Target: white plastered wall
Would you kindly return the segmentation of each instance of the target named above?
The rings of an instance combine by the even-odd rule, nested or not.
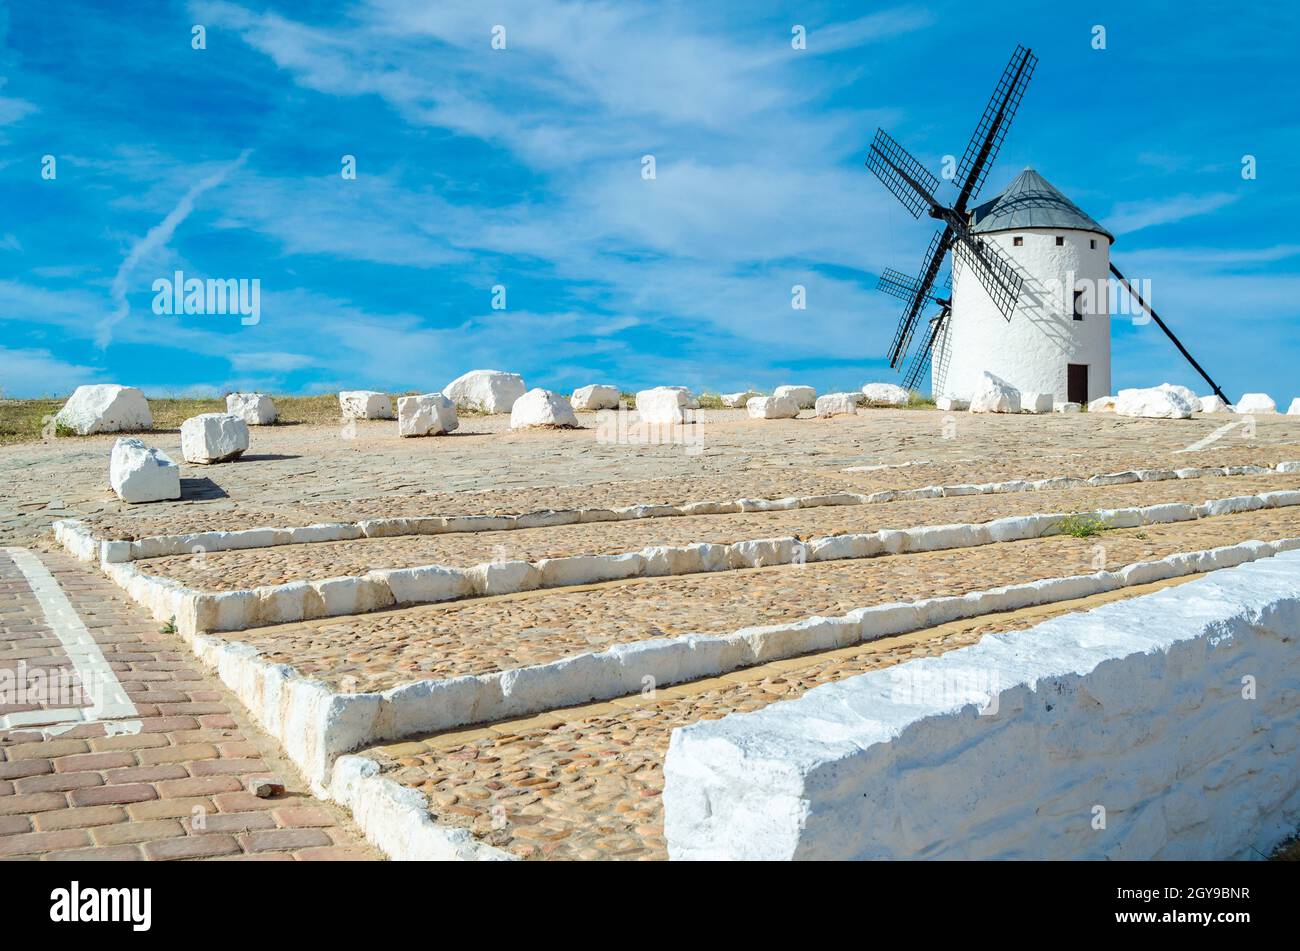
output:
[[[1110,318],[1108,302],[1109,240],[1101,234],[1074,230],[1036,228],[983,234],[979,237],[994,244],[1015,264],[1024,284],[1012,319],[1008,322],[993,302],[973,269],[964,263],[959,245],[953,253],[953,313],[946,331],[936,343],[932,364],[934,395],[969,399],[979,384],[981,372],[990,371],[1024,392],[1051,392],[1059,402],[1067,399],[1068,364],[1088,365],[1088,400],[1111,393]],[[1069,281],[1072,273],[1076,288],[1086,281],[1091,290],[1085,296],[1084,319],[1076,322],[1072,317],[1073,296]],[[1023,238],[1022,246],[1014,246],[1016,236]],[[1064,245],[1056,245],[1056,236],[1064,237]]]

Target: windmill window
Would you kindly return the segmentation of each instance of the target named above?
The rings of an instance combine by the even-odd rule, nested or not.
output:
[[[1063,246],[1065,242],[1063,236],[1056,236],[1055,242],[1057,246]]]
[[[1095,249],[1096,247],[1096,240],[1094,239],[1090,239],[1090,249]]]
[[[1023,246],[1023,236],[1014,236],[1013,239],[1013,246]]]
[[[1084,290],[1075,290],[1073,293],[1073,319],[1080,322],[1084,319],[1082,298],[1084,294]]]

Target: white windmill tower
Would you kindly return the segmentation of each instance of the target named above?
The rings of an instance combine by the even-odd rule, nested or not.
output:
[[[971,209],[1006,135],[1037,61],[1031,50],[1017,46],[956,169],[957,199],[947,207],[934,198],[940,180],[879,128],[865,164],[916,218],[924,211],[945,225],[932,238],[918,278],[885,268],[878,287],[908,302],[889,350],[890,367],[907,366],[904,386],[914,390],[928,369],[933,371],[933,394],[967,399],[978,387],[983,371],[992,372],[1023,391],[1053,394],[1056,400],[1084,403],[1111,392],[1109,277],[1113,276],[1225,402],[1229,400],[1108,258],[1113,236],[1031,168],[1023,171],[997,198]],[[955,260],[945,284],[953,293],[946,299],[933,291],[950,249]],[[941,308],[926,324],[920,314],[933,301]]]
[[[971,232],[1000,249],[1014,264],[1023,284],[1009,322],[985,289],[975,268],[965,267],[960,253],[953,258],[952,314],[934,342],[932,364],[933,394],[968,399],[978,389],[983,371],[990,371],[1024,392],[1052,393],[1057,401],[1084,403],[1111,393],[1110,313],[1108,303],[1109,249],[1114,237],[1032,169],[1025,169],[993,200],[976,207],[971,214]]]

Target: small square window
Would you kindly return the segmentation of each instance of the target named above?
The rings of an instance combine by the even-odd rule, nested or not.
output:
[[[1065,241],[1063,236],[1056,236],[1055,242],[1057,246],[1064,246]]]
[[[1080,321],[1084,320],[1083,305],[1083,300],[1084,290],[1075,290],[1073,293],[1073,320]]]
[[[1023,246],[1023,237],[1019,236],[1015,236],[1013,239],[1013,246]]]
[[[1096,249],[1096,239],[1090,239],[1090,248],[1092,249]]]

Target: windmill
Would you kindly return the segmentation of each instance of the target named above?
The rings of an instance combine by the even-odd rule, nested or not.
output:
[[[985,206],[971,208],[1003,143],[1038,61],[1030,49],[1017,45],[957,166],[953,182],[958,194],[949,207],[935,197],[940,180],[882,129],[877,130],[865,164],[915,219],[925,212],[943,225],[932,237],[916,278],[887,267],[881,275],[877,288],[906,302],[888,353],[891,368],[905,370],[904,386],[914,390],[927,370],[929,358],[952,319],[954,293],[942,295],[934,290],[950,251],[962,268],[969,268],[998,314],[1009,324],[1016,310],[1024,283],[1019,267],[972,221]],[[1227,402],[1223,392],[1108,257],[1105,266],[1130,296],[1148,314],[1216,393]],[[1047,191],[1048,203],[1059,206],[1091,228],[1095,224],[1044,181],[1038,180]],[[938,312],[923,322],[922,315],[932,305],[938,305]],[[950,269],[943,285],[951,292],[953,276]],[[1095,230],[1113,240],[1103,227]],[[1109,379],[1109,356],[1105,376]]]

